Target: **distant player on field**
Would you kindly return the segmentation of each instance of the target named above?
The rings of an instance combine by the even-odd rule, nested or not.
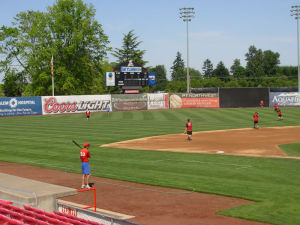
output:
[[[278,119],[282,119],[281,120],[283,119],[281,110],[278,108],[277,112],[278,114]]]
[[[80,152],[80,158],[82,162],[82,183],[81,188],[86,189],[84,188],[88,189],[92,187],[89,186],[89,179],[91,174],[90,172],[89,163],[90,153],[88,149],[90,145],[88,144],[90,143],[84,143],[84,147]]]
[[[108,104],[106,110],[108,116],[109,116],[110,110],[110,106]]]
[[[254,128],[256,129],[260,127],[258,127],[259,117],[259,113],[257,112],[256,111],[253,117],[254,119]]]
[[[189,141],[193,139],[191,139],[192,133],[192,121],[191,123],[190,119],[188,119],[186,125],[185,132],[184,133],[188,135],[188,139]]]
[[[90,117],[90,115],[91,114],[88,108],[86,111],[86,117],[88,121]]]
[[[277,102],[274,106],[274,111],[277,112],[278,110],[278,106]]]
[[[264,107],[264,103],[262,99],[260,102],[260,107]]]

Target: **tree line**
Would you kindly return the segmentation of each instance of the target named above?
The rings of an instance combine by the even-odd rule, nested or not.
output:
[[[93,5],[84,3],[83,0],[57,0],[53,6],[49,6],[45,12],[35,11],[30,10],[25,12],[21,12],[16,15],[11,26],[1,26],[0,31],[0,73],[4,74],[3,85],[0,85],[0,96],[34,96],[51,95],[52,86],[51,67],[50,61],[52,56],[54,65],[55,95],[64,95],[94,94],[115,93],[120,93],[120,88],[114,87],[109,89],[105,85],[105,72],[113,71],[119,65],[130,60],[144,67],[148,62],[144,60],[145,50],[140,49],[139,37],[131,30],[123,36],[121,48],[112,49],[109,45],[109,38],[105,33],[101,25],[95,18],[95,10]],[[261,87],[284,86],[297,86],[297,67],[289,66],[280,66],[279,53],[268,50],[264,51],[251,45],[245,55],[246,67],[241,66],[240,59],[235,59],[231,68],[227,69],[221,60],[215,67],[209,59],[204,60],[201,72],[193,68],[189,68],[191,88],[208,87]],[[147,67],[148,72],[155,72],[157,76],[157,85],[143,88],[142,92],[154,92],[158,91],[175,92],[186,92],[186,84],[187,70],[181,52],[177,52],[171,68],[171,80],[167,80],[167,71],[164,65],[159,65],[152,67]],[[108,62],[107,56],[110,52],[116,58],[116,62]]]

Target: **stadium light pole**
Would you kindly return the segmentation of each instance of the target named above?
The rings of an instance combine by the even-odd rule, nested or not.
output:
[[[185,23],[186,21],[186,25],[187,41],[187,93],[190,93],[190,84],[189,67],[189,43],[188,26],[188,22],[190,22],[192,17],[193,19],[195,15],[195,13],[194,8],[180,8],[180,18],[182,18]]]
[[[300,93],[300,66],[299,59],[300,61],[299,50],[299,26],[300,10],[300,6],[298,5],[294,5],[296,6],[291,6],[291,11],[290,9],[291,15],[291,16],[295,17],[295,18],[297,21],[297,55],[298,71],[298,93]]]

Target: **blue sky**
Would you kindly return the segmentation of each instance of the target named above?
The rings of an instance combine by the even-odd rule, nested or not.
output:
[[[235,58],[241,59],[242,66],[246,66],[245,56],[251,44],[263,50],[271,50],[280,54],[281,65],[297,65],[297,31],[296,20],[290,16],[290,9],[292,5],[300,5],[300,0],[84,0],[84,2],[93,4],[96,10],[96,20],[103,25],[104,32],[109,36],[111,48],[121,48],[123,35],[133,30],[142,42],[140,48],[147,51],[143,59],[149,62],[147,66],[165,65],[169,75],[171,66],[178,51],[182,53],[183,58],[186,64],[186,25],[179,17],[179,8],[188,7],[195,7],[195,17],[189,24],[190,66],[201,71],[205,59],[210,59],[215,67],[221,60],[229,70]],[[21,11],[34,10],[46,11],[47,6],[53,5],[56,0],[13,0],[3,1],[0,10],[0,25],[10,26],[14,16]],[[113,56],[109,55],[109,60],[114,62]]]

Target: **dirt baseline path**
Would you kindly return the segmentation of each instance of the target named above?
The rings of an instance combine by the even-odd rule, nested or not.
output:
[[[213,131],[193,132],[192,141],[188,141],[186,134],[175,134],[150,137],[102,145],[101,147],[109,147],[129,149],[152,150],[179,152],[201,153],[218,154],[238,155],[245,156],[268,157],[299,158],[299,157],[288,157],[283,151],[279,149],[278,145],[296,142],[300,142],[300,129],[299,125],[294,127],[275,127],[255,129],[251,128],[226,130]]]

